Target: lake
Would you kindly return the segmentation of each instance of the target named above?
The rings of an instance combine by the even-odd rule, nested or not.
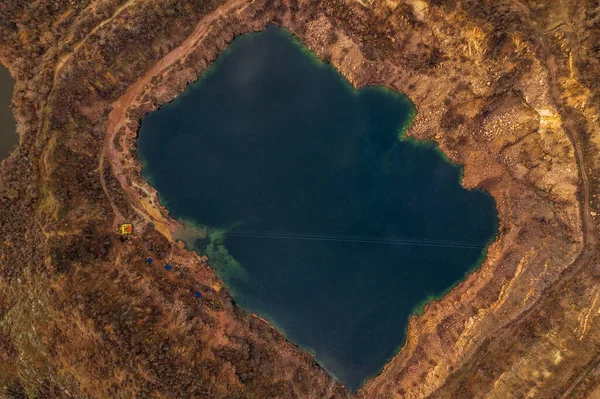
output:
[[[404,343],[408,317],[430,299],[442,295],[482,261],[487,245],[497,232],[497,213],[492,197],[481,191],[467,191],[460,186],[460,168],[447,162],[433,147],[400,138],[416,112],[408,97],[372,86],[357,91],[328,64],[321,63],[285,30],[271,26],[262,32],[239,36],[202,77],[175,100],[143,118],[138,141],[138,154],[144,166],[143,175],[159,192],[160,198],[171,214],[189,227],[182,235],[195,250],[210,257],[210,262],[225,282],[238,305],[269,320],[293,342],[314,354],[318,362],[351,390],[356,390],[370,377],[375,376]]]
[[[16,132],[16,126],[13,114],[10,106],[13,93],[14,82],[7,68],[6,68],[0,64],[0,161],[5,158],[18,142],[18,136]]]

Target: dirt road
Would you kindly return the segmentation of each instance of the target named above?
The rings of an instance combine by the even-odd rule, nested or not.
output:
[[[138,214],[146,220],[155,223],[166,225],[172,230],[175,224],[161,215],[162,220],[157,220],[158,214],[149,215],[142,205],[136,192],[128,183],[121,162],[122,152],[118,151],[114,146],[114,139],[116,135],[128,122],[127,111],[137,104],[137,99],[139,95],[150,82],[152,78],[162,73],[176,62],[188,56],[195,48],[199,41],[205,38],[212,23],[223,15],[238,7],[244,8],[252,1],[240,0],[230,0],[206,16],[199,22],[191,35],[178,47],[173,50],[158,62],[130,87],[123,96],[113,104],[113,109],[109,115],[107,132],[103,146],[98,169],[102,186],[105,193],[115,211],[115,223],[123,222],[123,217],[116,207],[107,189],[103,171],[105,159],[107,159],[112,168],[113,173],[120,183],[127,195],[128,199]]]

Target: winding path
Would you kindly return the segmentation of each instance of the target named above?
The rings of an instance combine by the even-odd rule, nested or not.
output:
[[[551,97],[560,114],[563,128],[573,146],[575,158],[581,180],[581,218],[584,247],[573,263],[563,273],[557,282],[546,291],[542,297],[547,297],[563,288],[581,269],[591,261],[598,244],[595,225],[591,215],[590,202],[591,196],[589,178],[585,168],[585,162],[578,130],[565,108],[557,81],[557,66],[548,44],[546,36],[536,22],[532,19],[530,11],[525,5],[518,0],[513,0],[515,5],[520,8],[530,24],[535,31],[545,58],[544,61],[551,76],[551,81],[549,87]],[[521,319],[536,307],[532,306],[529,310],[521,315]]]
[[[137,0],[129,0],[117,8],[111,16],[97,25],[89,32],[85,35],[83,39],[78,42],[70,53],[66,54],[59,59],[54,68],[53,79],[51,87],[42,109],[42,113],[38,130],[38,137],[45,137],[44,127],[47,119],[49,102],[53,95],[60,75],[65,65],[73,56],[87,41],[92,35],[111,22],[119,15]],[[50,169],[48,162],[48,155],[51,149],[50,143],[41,156],[41,161],[43,169],[47,175]],[[43,233],[47,239],[50,235],[38,221],[38,225]],[[111,200],[112,208],[116,215],[120,215],[120,213]]]
[[[222,5],[200,20],[193,32],[183,43],[165,56],[132,85],[127,89],[126,93],[113,104],[113,108],[109,115],[107,132],[100,157],[98,170],[102,187],[115,212],[115,223],[123,222],[123,216],[116,208],[107,188],[103,171],[105,159],[108,158],[109,163],[112,167],[113,173],[125,191],[130,202],[137,214],[147,221],[170,225],[169,220],[157,220],[145,212],[134,189],[128,183],[121,162],[121,154],[114,146],[114,140],[117,134],[128,122],[127,111],[137,103],[137,98],[150,82],[152,78],[162,73],[176,62],[184,58],[194,50],[198,42],[205,38],[212,23],[226,13],[239,6],[248,6],[253,1],[241,0],[230,0]]]
[[[118,133],[128,122],[127,111],[136,105],[138,97],[150,83],[152,78],[161,74],[178,61],[188,56],[207,35],[212,24],[225,13],[252,3],[247,0],[229,0],[212,12],[201,19],[190,36],[183,41],[181,45],[170,52],[147,71],[113,104],[113,108],[109,115],[107,130],[102,147],[98,167],[99,178],[104,192],[108,199],[115,216],[114,224],[124,221],[124,217],[115,204],[107,187],[104,174],[107,159],[115,178],[119,181],[136,213],[144,220],[168,224],[168,220],[156,220],[156,216],[149,215],[144,208],[135,189],[129,185],[121,161],[121,153],[114,146],[114,139]],[[584,245],[582,250],[575,260],[556,283],[545,291],[537,302],[523,312],[518,319],[504,327],[503,333],[510,334],[510,326],[519,322],[536,310],[543,299],[555,294],[577,275],[582,268],[593,260],[594,252],[598,244],[595,225],[590,213],[590,184],[578,130],[565,108],[557,81],[557,67],[544,33],[532,17],[529,9],[518,0],[513,0],[533,29],[544,56],[544,62],[551,76],[549,87],[551,97],[561,116],[563,127],[573,146],[575,158],[581,179],[581,220]],[[60,73],[73,56],[93,34],[111,22],[126,9],[134,4],[137,0],[129,0],[116,10],[112,16],[95,27],[74,47],[72,52],[60,58],[54,69],[53,84],[43,109],[40,127],[42,133],[47,113],[48,104],[56,86]],[[567,390],[562,397],[567,396],[582,378],[583,373]]]
[[[562,289],[576,276],[583,267],[594,260],[594,254],[597,249],[598,243],[596,228],[591,214],[590,203],[591,196],[589,178],[585,166],[584,156],[581,147],[581,140],[578,130],[565,108],[557,81],[557,68],[554,57],[548,44],[546,36],[537,23],[531,16],[530,9],[518,0],[513,0],[515,5],[522,10],[529,23],[535,31],[545,58],[545,64],[551,76],[550,89],[550,95],[561,116],[563,129],[569,138],[573,147],[576,162],[581,179],[581,217],[584,245],[582,250],[575,260],[563,273],[560,279],[542,295],[537,303],[521,314],[519,319],[523,319],[528,315],[533,312],[544,297],[548,297]],[[588,364],[584,370],[562,394],[561,399],[567,398],[587,374],[600,360],[600,355]],[[552,33],[555,27],[547,32]]]

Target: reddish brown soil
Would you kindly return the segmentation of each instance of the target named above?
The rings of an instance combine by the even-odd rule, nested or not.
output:
[[[304,398],[308,397],[441,398],[594,397],[599,391],[600,318],[597,214],[600,207],[598,114],[600,63],[600,12],[594,1],[420,1],[218,1],[85,0],[2,4],[0,58],[16,77],[14,104],[21,144],[1,166],[0,189],[0,397],[111,397]],[[407,94],[419,110],[409,136],[436,141],[448,158],[465,166],[463,185],[488,190],[497,201],[501,230],[483,265],[445,297],[428,305],[422,315],[411,319],[406,344],[382,372],[353,396],[267,323],[237,308],[212,269],[172,240],[178,225],[159,204],[155,190],[140,178],[140,164],[135,158],[135,137],[141,116],[172,99],[203,72],[236,35],[264,28],[269,22],[286,26],[324,60],[329,61],[357,87],[377,83]],[[116,225],[125,220],[134,222],[134,237],[122,240]],[[167,261],[175,267],[169,274],[160,266]],[[156,260],[151,267],[144,260],[150,255]],[[199,289],[204,295],[199,301],[192,294]]]

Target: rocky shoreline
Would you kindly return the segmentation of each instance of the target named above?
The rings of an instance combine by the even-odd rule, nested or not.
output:
[[[20,146],[2,168],[2,231],[7,239],[0,252],[1,263],[22,266],[2,269],[1,330],[7,353],[18,353],[5,366],[31,376],[3,381],[35,392],[44,380],[76,397],[102,396],[176,392],[183,386],[214,390],[209,397],[226,397],[233,392],[252,397],[347,397],[352,395],[334,381],[308,356],[263,321],[237,309],[213,271],[201,263],[197,255],[176,246],[171,235],[180,227],[159,204],[155,190],[140,177],[141,164],[135,157],[135,140],[141,116],[173,99],[201,74],[236,35],[261,30],[270,22],[286,27],[321,59],[328,61],[355,86],[382,85],[408,95],[419,111],[408,135],[420,140],[434,140],[451,161],[464,165],[463,186],[488,190],[496,200],[500,222],[500,235],[489,248],[486,262],[443,298],[427,305],[422,315],[411,317],[406,344],[384,369],[355,395],[359,397],[513,397],[517,393],[541,398],[578,387],[583,372],[595,366],[598,314],[596,223],[591,212],[597,212],[596,161],[587,155],[597,147],[599,133],[592,123],[598,102],[589,89],[571,90],[591,71],[574,71],[572,50],[564,61],[569,35],[543,37],[519,3],[485,4],[483,14],[464,1],[456,5],[443,2],[276,2],[229,0],[209,10],[200,10],[192,26],[181,15],[163,16],[179,34],[164,37],[149,28],[153,50],[126,63],[136,47],[115,48],[114,42],[141,44],[141,37],[127,33],[137,22],[141,4],[115,9],[106,29],[98,29],[73,48],[79,53],[55,68],[49,49],[37,62],[39,73],[32,74],[15,60],[36,58],[7,43],[0,53],[17,78],[15,93],[16,115],[22,137]],[[43,290],[41,309],[54,317],[29,331],[14,314],[30,305],[10,294],[29,275],[28,293]],[[147,384],[122,356],[154,358],[144,365],[149,374],[159,376],[165,363],[177,371],[173,381]],[[124,244],[113,235],[114,225],[132,219],[141,236]],[[92,371],[108,360],[109,355],[129,383],[118,382],[116,370],[103,370],[112,383],[102,387]],[[142,265],[147,253],[176,265],[175,272],[165,276]],[[71,326],[62,309],[74,309],[83,341],[57,341]],[[105,313],[117,297],[120,308],[131,309],[129,321]],[[95,352],[103,347],[110,353],[69,366],[77,353]],[[197,283],[205,294],[200,307],[185,295]],[[28,248],[35,242],[44,242],[44,250],[21,258],[16,248]],[[138,344],[150,338],[159,351],[138,348]],[[553,22],[536,10],[539,24]],[[47,95],[37,96],[32,87],[46,88]],[[132,329],[127,322],[147,324],[144,329]],[[196,373],[205,373],[216,378],[199,381]],[[160,13],[161,7],[148,5],[146,12]],[[185,337],[190,329],[196,331],[195,341]],[[154,318],[146,309],[154,309],[162,316]],[[51,344],[55,360],[46,359]],[[19,221],[37,220],[35,227]],[[29,367],[44,359],[44,367]],[[70,377],[59,376],[66,366]]]

